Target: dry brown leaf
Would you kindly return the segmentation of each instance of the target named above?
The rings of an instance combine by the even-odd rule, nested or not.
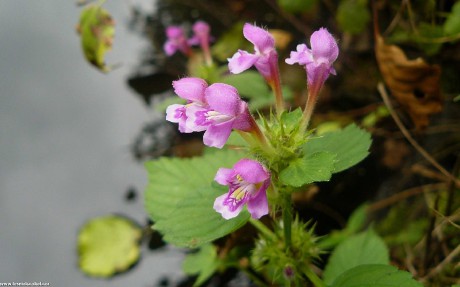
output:
[[[386,84],[389,88],[395,98],[410,116],[417,129],[422,129],[429,125],[429,116],[442,111],[442,98],[439,85],[439,81],[441,70],[439,66],[427,64],[422,58],[412,60],[408,60],[402,49],[395,45],[387,45],[378,33],[376,37],[375,52],[379,68]]]

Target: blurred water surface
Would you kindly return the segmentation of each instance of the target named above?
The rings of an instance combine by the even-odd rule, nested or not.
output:
[[[128,147],[143,124],[159,116],[150,111],[129,89],[125,83],[128,74],[138,59],[138,55],[148,43],[127,31],[125,23],[129,16],[129,1],[109,1],[105,6],[117,21],[114,47],[108,58],[109,63],[122,63],[122,67],[108,75],[102,74],[87,64],[83,58],[75,28],[80,10],[73,1],[46,1],[4,0],[0,3],[0,253],[0,282],[48,282],[53,286],[154,286],[157,279],[165,275],[177,278],[182,255],[179,251],[167,249],[154,253],[145,252],[141,261],[132,271],[109,280],[89,279],[77,269],[76,240],[78,228],[89,218],[116,212],[126,214],[143,224],[146,218],[141,195],[148,179],[142,165],[133,160]],[[132,185],[140,191],[136,201],[128,204],[124,200],[125,192]],[[144,6],[150,8],[153,1],[139,1]]]

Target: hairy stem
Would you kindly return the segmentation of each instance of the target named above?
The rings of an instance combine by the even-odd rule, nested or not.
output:
[[[291,202],[292,204],[291,194],[287,193],[283,193],[283,208],[282,212],[283,216],[283,227],[284,231],[285,243],[286,250],[289,250],[291,246],[292,241],[291,237],[292,217],[292,211]]]

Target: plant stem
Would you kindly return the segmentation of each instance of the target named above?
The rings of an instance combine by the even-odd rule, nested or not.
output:
[[[306,267],[303,271],[304,273],[314,285],[316,287],[326,287],[325,283],[307,266]]]
[[[284,102],[282,90],[281,86],[279,69],[277,61],[271,61],[270,64],[270,71],[271,76],[270,78],[266,78],[267,83],[268,82],[272,89],[275,95],[275,104],[277,115],[280,116],[284,110]]]
[[[252,218],[252,216],[249,220],[250,223],[259,231],[268,238],[273,241],[276,241],[276,235],[266,226],[261,222],[258,220]]]
[[[303,114],[300,125],[300,129],[301,131],[305,131],[308,127],[316,102],[316,95],[312,95],[309,90],[309,92],[305,108],[303,112]]]
[[[289,250],[291,246],[292,239],[291,238],[292,213],[291,201],[292,201],[290,193],[284,193],[283,196],[284,201],[282,213],[283,213],[283,223],[285,242],[285,246],[287,250]]]

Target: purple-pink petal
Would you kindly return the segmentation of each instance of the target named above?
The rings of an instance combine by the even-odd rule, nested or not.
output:
[[[333,37],[325,28],[320,28],[319,30],[314,32],[311,36],[310,41],[313,55],[316,61],[323,63],[328,63],[330,66],[337,59],[339,51],[336,40]]]
[[[286,63],[292,65],[298,63],[296,64],[304,65],[308,63],[313,61],[312,55],[310,49],[304,44],[300,44],[296,46],[296,51],[291,51],[290,56],[290,57],[285,60]]]
[[[172,42],[170,41],[166,41],[164,44],[163,48],[166,54],[166,55],[170,56],[174,54],[178,49],[178,46]]]
[[[192,29],[195,34],[200,35],[209,35],[210,31],[210,27],[206,22],[202,21],[198,21],[193,25]]]
[[[208,87],[205,92],[205,98],[207,102],[211,109],[223,114],[235,117],[238,114],[241,100],[236,88],[230,85],[225,84],[221,83],[215,83]]]
[[[267,197],[266,192],[265,193],[266,187],[264,190],[256,193],[255,196],[250,198],[247,202],[247,206],[248,210],[251,215],[252,218],[258,219],[265,215],[269,213]]]
[[[257,161],[249,159],[243,159],[239,161],[239,162],[235,164],[233,168],[237,174],[241,175],[242,178],[247,182],[255,184],[266,181],[270,178],[270,175],[261,164]]]
[[[184,37],[184,32],[182,28],[178,26],[168,26],[166,29],[166,35],[168,39],[176,39],[182,37]]]
[[[233,129],[244,131],[249,131],[252,129],[251,120],[251,115],[250,115],[247,103],[243,101],[240,101],[238,116],[236,118],[233,124]]]
[[[254,44],[256,51],[259,51],[261,53],[265,53],[269,51],[270,50],[274,49],[275,43],[273,36],[267,31],[266,30],[250,24],[246,23],[243,28],[243,34],[245,38],[249,41]]]
[[[214,179],[216,182],[222,185],[227,185],[232,181],[235,174],[233,170],[234,169],[223,168],[219,168]]]
[[[234,120],[230,120],[230,121],[223,122],[215,125],[211,125],[209,126],[204,134],[203,139],[204,144],[211,147],[221,148],[224,146],[230,135],[232,130]]]
[[[199,78],[187,77],[189,78],[183,78],[179,80],[173,82],[173,87],[176,94],[183,98],[193,102],[205,103],[205,99],[204,97],[206,89],[208,85],[203,79]]]
[[[254,54],[251,54],[245,51],[239,50],[239,51],[235,53],[232,57],[233,58],[228,59],[229,64],[228,65],[230,72],[234,74],[238,74],[250,68],[256,63],[259,58],[259,56]]]
[[[229,207],[226,203],[227,200],[229,195],[227,193],[216,198],[213,207],[218,213],[221,213],[222,217],[227,220],[235,217],[239,215],[243,208],[243,204],[241,204],[234,209]]]
[[[189,104],[188,108],[186,109],[186,113],[187,119],[186,124],[187,130],[193,131],[194,132],[198,132],[205,131],[209,125],[211,123],[207,122],[207,118],[206,120],[206,114],[209,109],[208,108],[198,104]]]

